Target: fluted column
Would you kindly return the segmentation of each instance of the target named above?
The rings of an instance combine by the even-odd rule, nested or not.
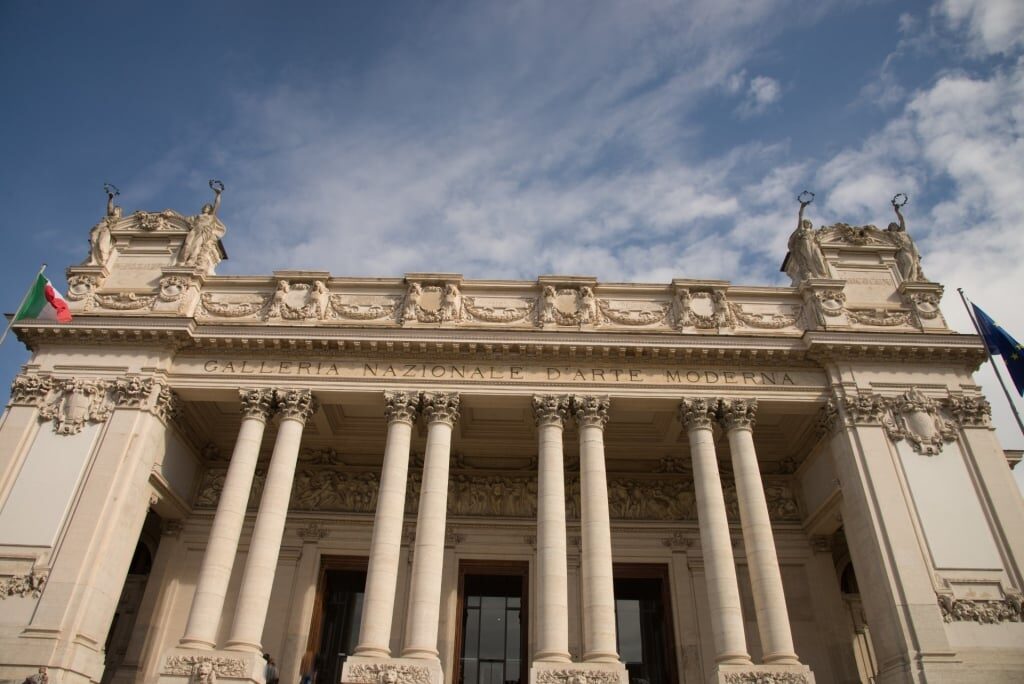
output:
[[[716,661],[720,664],[750,664],[750,658],[747,652],[741,606],[729,527],[711,426],[716,416],[718,401],[702,399],[685,399],[680,403],[679,414],[680,420],[687,430],[692,460],[699,525]]]
[[[437,644],[444,550],[450,452],[452,429],[459,415],[460,396],[455,393],[431,393],[422,394],[422,412],[428,424],[428,431],[417,520],[406,636],[402,656],[438,660]]]
[[[752,436],[757,406],[756,400],[735,400],[721,401],[719,418],[729,441],[745,548],[760,638],[766,664],[799,664],[799,659],[795,653],[780,571],[770,519]]]
[[[537,614],[537,647],[534,659],[542,661],[571,662],[568,645],[568,578],[563,446],[564,422],[569,410],[569,396],[546,395],[533,397],[533,407],[538,433],[537,556],[538,599]]]
[[[268,389],[239,389],[242,421],[218,503],[196,587],[185,631],[180,644],[187,647],[211,649],[216,646],[216,635],[236,554],[266,423],[272,410],[273,392]]]
[[[584,662],[618,662],[609,508],[603,439],[603,431],[608,419],[609,398],[596,396],[573,396],[572,407],[579,431],[582,558],[581,570],[583,584]]]
[[[420,400],[419,393],[406,391],[392,392],[385,392],[387,427],[387,435],[370,549],[359,639],[355,654],[370,657],[390,657],[390,639],[397,584],[412,428],[418,415]]]
[[[277,436],[247,556],[240,587],[237,606],[226,649],[261,652],[261,642],[287,514],[301,438],[305,423],[318,407],[318,403],[309,390],[275,390],[275,401],[280,417]]]

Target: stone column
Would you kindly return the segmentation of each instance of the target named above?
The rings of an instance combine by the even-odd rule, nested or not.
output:
[[[268,389],[239,389],[242,421],[218,503],[184,634],[180,641],[182,647],[213,649],[216,645],[216,636],[243,525],[264,430],[272,408],[273,391]]]
[[[428,431],[417,520],[406,635],[402,657],[427,659],[439,662],[437,646],[446,521],[449,465],[452,429],[459,415],[460,395],[453,393],[437,393],[430,392],[422,394],[422,411],[428,423]]]
[[[746,555],[763,654],[763,663],[793,665],[800,663],[795,653],[780,571],[768,509],[752,437],[752,428],[755,421],[757,400],[721,400],[719,418],[729,441]]]
[[[542,661],[570,662],[568,639],[568,584],[566,519],[563,450],[563,428],[570,404],[568,396],[533,396],[533,407],[538,433],[537,556],[538,603],[537,610],[537,644],[534,659]]]
[[[716,664],[750,665],[751,661],[747,652],[739,592],[730,534],[712,430],[718,401],[699,399],[683,399],[679,408],[679,419],[687,429],[692,461],[699,526],[710,612]]]
[[[385,413],[388,425],[374,525],[370,548],[359,641],[355,649],[355,655],[371,657],[390,657],[389,647],[397,584],[412,428],[419,411],[420,398],[417,392],[389,392],[385,393]]]
[[[236,610],[226,649],[261,653],[261,642],[289,504],[302,433],[306,420],[318,409],[318,403],[309,390],[275,390],[275,401],[281,417],[276,440],[247,556],[239,592]]]
[[[580,447],[580,478],[584,635],[583,662],[618,662],[610,523],[603,439],[603,430],[608,418],[609,398],[596,396],[573,396],[572,405],[578,428]]]

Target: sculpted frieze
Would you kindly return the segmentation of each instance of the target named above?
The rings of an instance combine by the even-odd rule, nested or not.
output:
[[[620,684],[620,676],[618,672],[606,670],[596,670],[564,668],[562,669],[544,669],[536,672],[536,684]]]
[[[152,307],[156,299],[156,295],[141,295],[134,292],[119,292],[121,293],[103,294],[94,293],[92,296],[94,303],[101,308],[123,311],[130,311],[148,309]]]
[[[231,318],[240,318],[258,315],[268,307],[268,298],[261,296],[254,300],[250,299],[241,301],[216,299],[212,293],[202,293],[200,297],[200,313],[210,317]]]
[[[770,313],[756,313],[744,311],[743,305],[731,302],[730,307],[738,327],[747,327],[757,329],[779,329],[795,326],[803,311],[802,307],[791,307],[792,313],[788,314],[776,312]]]
[[[797,672],[754,670],[755,671],[730,672],[725,674],[725,684],[808,684],[809,680],[804,673]]]
[[[30,597],[38,599],[41,595],[49,575],[45,572],[37,573],[34,570],[28,574],[11,576],[0,579],[0,599],[14,597],[25,598]]]
[[[390,296],[384,297],[374,297],[369,301],[346,295],[331,295],[329,299],[331,310],[336,318],[345,320],[364,321],[379,321],[383,320],[394,321],[402,298]]]
[[[1024,600],[1020,593],[1012,592],[1000,600],[990,600],[958,599],[951,595],[941,593],[938,597],[938,603],[945,622],[977,622],[983,624],[997,624],[1007,622],[1024,622]]]
[[[533,313],[536,305],[535,301],[490,300],[469,296],[463,296],[463,320],[470,322],[478,322],[498,324],[510,324],[528,321]]]
[[[429,671],[426,667],[406,664],[379,662],[381,663],[358,663],[353,665],[348,669],[346,682],[357,684],[431,684],[431,679]]]
[[[854,309],[846,308],[845,311],[849,320],[854,323],[878,327],[891,327],[905,325],[911,325],[910,313],[905,311],[901,311],[881,309]]]
[[[245,663],[242,659],[231,658],[222,656],[187,655],[172,655],[166,659],[163,670],[164,674],[180,676],[188,676],[197,681],[201,681],[201,677],[206,677],[205,681],[216,682],[216,676],[235,678],[245,678],[248,673]]]
[[[671,306],[669,303],[658,304],[653,307],[646,303],[611,302],[605,299],[599,299],[598,304],[602,322],[607,323],[628,326],[649,326],[661,324],[665,321]],[[623,308],[627,305],[631,308]]]

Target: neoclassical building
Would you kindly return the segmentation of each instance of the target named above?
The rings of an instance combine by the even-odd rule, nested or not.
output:
[[[289,684],[310,673],[317,683],[600,684],[1021,681],[1024,676],[1024,504],[993,430],[988,403],[971,377],[986,356],[978,337],[950,331],[939,306],[943,285],[926,278],[902,219],[885,229],[838,224],[815,229],[801,216],[783,265],[793,285],[775,288],[689,278],[654,284],[605,283],[583,276],[542,276],[533,281],[468,280],[454,273],[410,273],[400,278],[350,278],[317,271],[281,271],[259,276],[217,276],[224,252],[217,200],[192,217],[169,210],[125,215],[112,203],[93,231],[86,263],[67,269],[72,324],[25,319],[14,330],[33,355],[16,379],[0,428],[0,678],[19,681],[45,666],[50,683],[263,682],[266,652]]]

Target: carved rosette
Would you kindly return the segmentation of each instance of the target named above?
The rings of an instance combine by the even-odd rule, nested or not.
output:
[[[273,412],[274,396],[273,390],[261,388],[242,388],[238,390],[242,416],[245,418],[252,418],[266,422]]]
[[[0,580],[0,599],[14,597],[25,598],[29,597],[37,598],[41,596],[48,577],[47,573],[37,573],[33,570],[29,574],[6,577]]]
[[[756,421],[757,399],[723,399],[719,402],[718,413],[718,419],[723,428],[727,430],[738,429],[752,430]]]
[[[422,412],[428,423],[443,422],[453,427],[460,414],[460,397],[458,393],[436,392],[423,392],[422,397]]]
[[[381,662],[383,663],[358,663],[349,668],[347,681],[356,684],[431,684],[430,671],[425,667],[405,664]]]
[[[607,396],[589,395],[573,395],[570,403],[578,427],[597,427],[603,430],[608,421],[608,411],[610,407],[610,400]]]
[[[948,409],[955,422],[962,427],[991,427],[991,406],[985,397],[966,395],[950,397]]]
[[[535,420],[537,426],[548,425],[555,425],[562,428],[570,410],[570,397],[566,395],[533,395],[532,404]]]
[[[278,412],[283,420],[295,420],[304,424],[319,408],[319,402],[308,389],[299,390],[295,389],[279,389],[274,391],[274,401]]]
[[[415,423],[420,409],[420,394],[415,391],[384,391],[385,407],[385,416],[389,424],[393,422],[401,422],[411,425]]]
[[[914,388],[889,402],[891,415],[883,424],[889,436],[894,442],[905,439],[917,453],[925,455],[936,455],[940,453],[943,443],[956,441],[956,432],[952,423],[940,416],[938,404]]]
[[[718,413],[718,401],[713,399],[696,398],[681,400],[679,407],[679,420],[688,430],[701,429],[711,429]]]
[[[1005,622],[1024,622],[1024,597],[1018,592],[1007,592],[1006,597],[1000,600],[988,600],[956,599],[952,596],[947,594],[940,594],[937,599],[945,622],[952,622],[971,621],[983,624],[997,624]]]

